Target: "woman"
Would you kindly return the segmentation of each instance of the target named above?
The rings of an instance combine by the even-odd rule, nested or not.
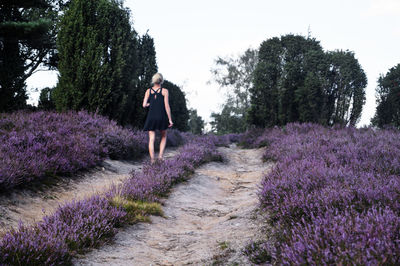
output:
[[[161,134],[161,138],[159,154],[158,158],[162,161],[164,150],[166,145],[167,133],[167,128],[172,127],[173,123],[171,118],[171,114],[168,97],[168,90],[160,86],[163,82],[163,77],[160,73],[156,73],[152,78],[152,88],[146,90],[143,102],[143,108],[149,107],[149,111],[145,122],[144,129],[145,131],[149,131],[149,152],[152,164],[155,161],[154,152],[155,130],[160,130]]]

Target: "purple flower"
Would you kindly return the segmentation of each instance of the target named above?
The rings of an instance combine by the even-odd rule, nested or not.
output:
[[[268,146],[263,156],[265,160],[276,160],[275,168],[264,177],[260,187],[259,196],[261,205],[269,214],[269,220],[275,225],[276,251],[275,259],[277,263],[288,264],[398,264],[400,259],[399,211],[400,205],[400,132],[392,130],[376,130],[369,128],[360,129],[339,127],[329,128],[309,123],[301,124],[294,123],[286,125],[283,129],[276,128],[254,131],[243,134],[241,142],[250,147]]]

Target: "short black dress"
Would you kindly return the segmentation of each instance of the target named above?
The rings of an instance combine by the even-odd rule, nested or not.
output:
[[[164,97],[162,94],[162,87],[156,91],[150,87],[149,98],[148,102],[150,103],[149,110],[144,126],[143,130],[145,131],[166,130],[169,125],[168,117],[166,111],[164,101]]]

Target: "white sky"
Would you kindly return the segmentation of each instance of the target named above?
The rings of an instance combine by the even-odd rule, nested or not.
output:
[[[205,0],[201,1],[179,0],[126,0],[124,5],[131,9],[133,26],[140,35],[148,31],[155,41],[159,71],[169,80],[181,86],[186,93],[189,107],[197,109],[199,113],[207,122],[212,111],[219,111],[225,95],[216,84],[207,84],[212,78],[210,70],[217,56],[225,56],[238,55],[250,47],[257,48],[266,39],[291,33],[307,36],[309,26],[311,35],[321,42],[322,47],[326,50],[343,49],[353,50],[368,78],[368,85],[366,89],[367,101],[364,107],[360,125],[368,124],[375,111],[375,89],[379,75],[385,73],[400,62],[400,0],[338,0],[334,1],[320,0],[249,0],[245,1],[231,0]],[[28,80],[28,88],[40,88],[56,85],[57,73],[40,71]],[[37,102],[37,93],[32,93],[31,102]]]

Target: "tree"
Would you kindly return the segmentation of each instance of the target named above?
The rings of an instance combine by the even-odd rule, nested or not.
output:
[[[137,89],[134,94],[130,97],[130,101],[133,107],[129,116],[130,122],[134,127],[142,128],[144,124],[148,110],[148,108],[143,108],[142,105],[143,98],[146,91],[151,85],[151,79],[154,74],[157,73],[158,69],[156,61],[156,53],[153,38],[146,32],[138,41],[138,47],[137,49],[138,59],[137,81],[135,85]]]
[[[308,86],[304,86],[308,72],[315,72],[318,67],[319,61],[324,57],[315,57],[315,55],[323,55],[323,51],[318,41],[314,39],[296,35],[289,34],[277,39],[277,37],[269,39],[261,44],[259,54],[259,62],[257,66],[254,79],[255,83],[254,87],[251,91],[251,100],[252,104],[249,114],[250,123],[260,126],[282,125],[291,122],[312,117],[312,114],[301,114],[300,110],[304,111],[308,109],[309,102],[313,100],[308,96],[309,92]],[[308,75],[308,82],[311,82],[312,75]]]
[[[76,110],[85,109],[92,112],[98,112],[125,125],[130,106],[129,95],[134,95],[136,91],[134,81],[138,69],[137,58],[137,34],[131,27],[129,19],[129,10],[125,9],[118,0],[96,0],[92,1],[76,0],[71,2],[61,20],[58,38],[59,63],[58,67],[60,74],[59,80],[54,92],[54,97],[57,110]]]
[[[49,61],[51,52],[55,50],[55,24],[57,17],[57,1],[45,0],[10,0],[0,2],[0,104],[0,112],[6,111],[10,111],[25,107],[27,98],[25,81],[29,77],[42,65]]]
[[[162,86],[167,89],[168,89],[169,93],[169,101],[171,112],[172,119],[174,123],[174,127],[181,131],[188,131],[189,129],[188,120],[189,122],[189,112],[187,108],[185,95],[179,87],[173,83],[167,80],[166,79]]]
[[[242,132],[245,130],[246,126],[244,123],[244,119],[240,117],[233,115],[232,107],[229,104],[225,104],[222,109],[221,113],[217,113],[213,112],[211,115],[212,120],[213,119],[210,123],[212,132],[219,134],[237,133]]]
[[[333,95],[333,100],[329,104],[334,108],[329,121],[330,124],[342,124],[355,126],[361,116],[362,108],[365,102],[365,92],[364,90],[367,85],[367,79],[365,74],[358,61],[355,57],[353,52],[347,51],[338,50],[327,53],[329,64],[329,69],[330,69],[328,78],[329,84],[329,89],[328,94]]]
[[[42,89],[39,97],[38,108],[44,110],[53,110],[55,109],[55,105],[54,103],[52,94],[54,90],[54,88],[51,88],[47,87],[43,89]]]
[[[289,34],[281,37],[268,39],[261,44],[259,52],[259,60],[254,73],[254,86],[250,89],[251,99],[251,106],[248,113],[249,123],[263,127],[277,125],[283,125],[290,122],[312,122],[330,125],[337,123],[354,126],[359,120],[365,99],[366,75],[352,52],[342,51],[324,52],[318,41],[312,38]]]
[[[323,91],[323,80],[317,74],[313,72],[309,72],[306,77],[304,83],[296,92],[295,98],[298,104],[299,120],[301,122],[307,122],[324,123],[320,113],[324,98]]]
[[[250,95],[249,91],[253,85],[253,77],[258,58],[258,51],[253,49],[248,49],[236,58],[232,57],[223,58],[219,57],[215,60],[215,67],[211,70],[215,82],[219,84],[221,88],[225,89],[227,100],[223,105],[221,113],[213,113],[211,117],[215,120],[212,123],[214,129],[219,133],[242,132],[246,130],[246,116],[250,106]]]
[[[189,125],[189,129],[191,133],[199,135],[203,133],[204,127],[204,120],[197,114],[197,110],[193,109],[190,109],[189,112],[189,119],[188,123]]]
[[[378,80],[378,86],[376,90],[377,96],[377,104],[376,113],[372,121],[373,125],[381,127],[388,125],[394,126],[400,129],[400,63],[396,66],[391,68],[385,75],[381,75]]]

